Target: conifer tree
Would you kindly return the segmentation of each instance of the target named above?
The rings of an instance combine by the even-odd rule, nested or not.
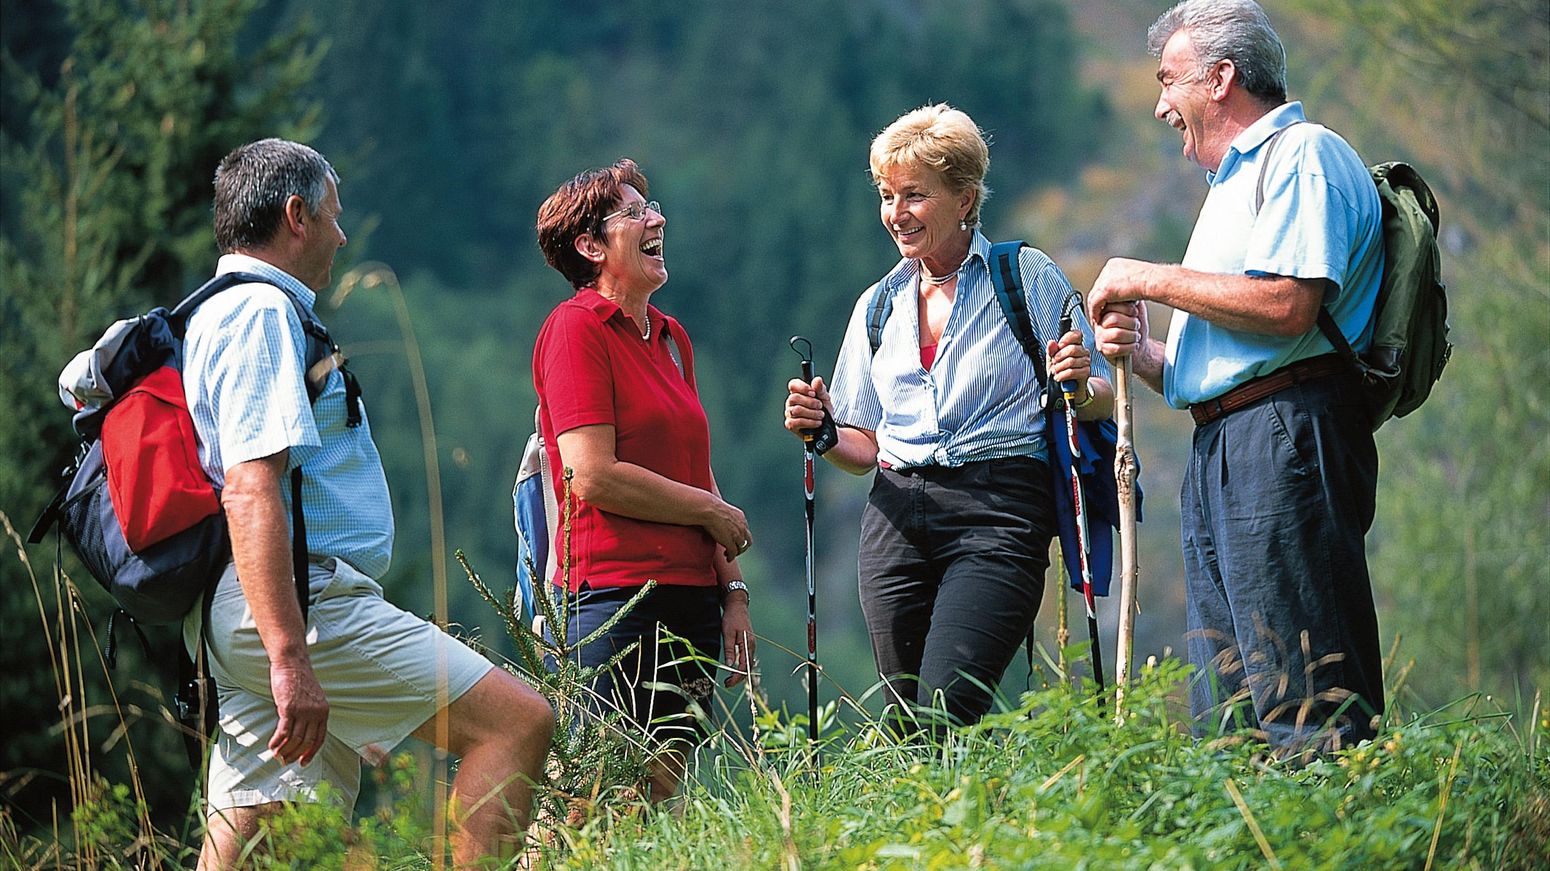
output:
[[[90,344],[112,320],[175,301],[213,268],[215,256],[210,211],[212,173],[221,156],[241,142],[272,135],[305,138],[316,131],[319,108],[300,96],[322,54],[298,28],[258,46],[247,46],[243,30],[259,5],[257,0],[155,0],[99,2],[63,0],[63,62],[56,68],[27,67],[18,57],[40,64],[60,55],[44,51],[5,53],[5,106],[19,112],[0,133],[0,170],[5,204],[0,217],[0,312],[0,391],[8,407],[0,422],[0,507],[23,536],[59,482],[52,473],[68,464],[78,443],[55,393],[57,373],[73,354]],[[8,725],[0,749],[0,771],[59,770],[58,697],[39,622],[40,606],[17,558],[0,559],[0,620],[6,627],[6,679],[0,682],[0,700]],[[187,808],[180,742],[167,728],[147,725],[132,731],[146,785],[170,814]],[[86,598],[84,613],[101,630],[110,602],[65,548],[64,566]],[[43,776],[7,798],[42,823],[59,777]],[[79,652],[86,702],[108,704],[96,653],[84,637]],[[130,650],[115,680],[122,693],[131,674],[165,691],[171,687]],[[54,551],[51,543],[29,550],[50,612],[56,606],[48,586]],[[177,634],[169,629],[152,637],[169,652]],[[99,742],[113,729],[104,719],[92,729]],[[21,4],[6,2],[8,22]],[[122,764],[109,752],[105,765]]]

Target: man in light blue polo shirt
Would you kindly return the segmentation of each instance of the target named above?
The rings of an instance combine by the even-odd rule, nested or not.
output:
[[[305,371],[306,328],[288,296],[311,312],[318,290],[329,285],[334,254],[345,244],[336,174],[321,154],[299,143],[268,139],[240,147],[224,158],[215,175],[215,222],[220,274],[240,271],[260,280],[220,291],[192,313],[184,342],[184,386],[205,472],[219,488],[231,535],[232,561],[210,595],[206,641],[221,714],[205,790],[207,828],[199,868],[234,867],[265,816],[287,803],[329,797],[354,805],[362,760],[377,762],[402,738],[415,735],[463,757],[455,779],[453,853],[460,867],[471,867],[490,855],[518,850],[528,822],[532,783],[540,778],[553,730],[552,710],[536,691],[430,624],[387,603],[376,581],[389,566],[394,530],[387,484],[360,399],[337,367]],[[293,574],[289,475],[299,468],[309,590],[304,613]],[[185,620],[184,638],[197,657],[202,608]]]
[[[1380,200],[1356,151],[1329,129],[1305,121],[1301,103],[1286,101],[1285,52],[1264,11],[1251,0],[1187,0],[1162,15],[1147,34],[1162,92],[1154,115],[1181,133],[1184,156],[1207,170],[1209,191],[1180,266],[1117,258],[1108,261],[1087,299],[1106,356],[1131,356],[1135,373],[1176,408],[1189,409],[1197,424],[1182,494],[1183,540],[1188,591],[1189,653],[1198,673],[1190,701],[1201,728],[1251,726],[1282,753],[1335,747],[1372,736],[1384,704],[1377,627],[1363,542],[1374,512],[1378,456],[1356,378],[1315,325],[1322,306],[1358,352],[1370,344],[1373,312],[1383,264]],[[1143,300],[1174,308],[1166,343],[1151,337]]]

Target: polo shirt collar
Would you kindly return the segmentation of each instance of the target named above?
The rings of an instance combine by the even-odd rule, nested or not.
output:
[[[1299,122],[1306,121],[1301,101],[1292,101],[1281,105],[1262,116],[1238,135],[1230,145],[1217,171],[1205,173],[1209,184],[1228,175],[1231,168],[1244,156],[1257,149],[1278,131]]]
[[[605,322],[616,316],[627,320],[620,306],[591,287],[585,287],[577,290],[573,299],[578,305],[594,313],[600,322]],[[648,302],[647,313],[653,324],[653,337],[657,333],[658,325],[665,325],[666,317],[661,311]]]

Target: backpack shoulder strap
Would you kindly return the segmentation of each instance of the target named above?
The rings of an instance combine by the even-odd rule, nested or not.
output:
[[[664,339],[669,353],[681,376],[687,382],[688,378],[679,345],[674,331],[681,328],[674,318],[664,315]]]
[[[197,308],[213,296],[232,287],[242,284],[264,284],[277,287],[273,281],[252,273],[238,271],[218,275],[210,279],[178,303],[168,314],[168,320],[172,324],[175,335],[181,339],[184,334],[187,322]],[[285,296],[292,298],[288,291]],[[306,322],[307,318],[303,316],[302,321]]]
[[[180,341],[185,334],[188,320],[197,308],[216,294],[241,284],[265,284],[279,289],[295,310],[307,336],[307,354],[304,371],[309,400],[316,401],[321,388],[321,378],[314,385],[313,372],[323,360],[336,359],[337,351],[324,327],[296,296],[273,281],[253,273],[237,271],[215,276],[180,302],[168,315],[169,324]],[[303,621],[307,618],[309,608],[308,581],[308,548],[301,494],[303,483],[303,476],[299,465],[290,471],[289,480],[291,500],[293,581]],[[358,390],[348,399],[350,426],[358,425],[359,419]],[[207,624],[210,590],[204,595],[205,620]],[[201,661],[205,655],[201,643]]]
[[[1359,369],[1361,365],[1359,357],[1354,351],[1334,320],[1326,305],[1321,304],[1317,316],[1316,324],[1318,329],[1341,357]],[[1292,127],[1304,122],[1298,121],[1277,130],[1264,143],[1264,153],[1259,162],[1259,170],[1256,187],[1255,208],[1256,215],[1263,205],[1265,196],[1265,184],[1271,157],[1281,136]]]
[[[347,427],[354,428],[361,424],[360,399],[361,393],[358,381],[345,365],[345,358],[316,314],[293,293],[270,279],[251,272],[236,271],[215,276],[183,300],[168,314],[167,319],[175,335],[181,340],[185,333],[187,322],[197,308],[216,294],[241,284],[264,284],[278,289],[290,303],[302,326],[305,338],[304,379],[309,401],[316,402],[329,374],[335,369],[340,370],[346,385]]]
[[[1294,121],[1293,123],[1279,129],[1270,136],[1263,145],[1264,153],[1259,160],[1259,171],[1257,179],[1255,205],[1254,211],[1256,215],[1263,204],[1264,198],[1265,183],[1271,158],[1278,143],[1283,134],[1292,127],[1304,122]]]
[[[238,285],[251,284],[263,284],[279,290],[291,304],[308,337],[327,345],[333,345],[327,329],[316,316],[294,293],[270,279],[251,272],[236,271],[215,276],[176,305],[168,315],[168,319],[178,337],[182,338],[188,320],[198,307],[217,294]],[[309,357],[318,356],[315,349],[309,345]],[[317,360],[309,359],[309,367]]]
[[[866,328],[871,353],[874,357],[881,347],[883,327],[891,314],[893,303],[893,295],[885,281],[879,281],[872,288],[867,310]]]
[[[992,244],[989,269],[996,297],[1007,324],[1033,364],[1038,382],[1042,391],[1047,379],[1042,350],[1027,304],[1020,267],[1020,251],[1026,245],[1021,239]]]

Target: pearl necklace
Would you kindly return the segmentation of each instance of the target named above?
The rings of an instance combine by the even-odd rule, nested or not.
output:
[[[958,269],[943,276],[927,276],[922,269],[919,277],[923,283],[933,286],[941,286],[956,278],[958,274]]]
[[[649,311],[644,313],[644,322],[645,326],[642,338],[643,341],[649,340],[652,332],[652,325],[649,316]]]

